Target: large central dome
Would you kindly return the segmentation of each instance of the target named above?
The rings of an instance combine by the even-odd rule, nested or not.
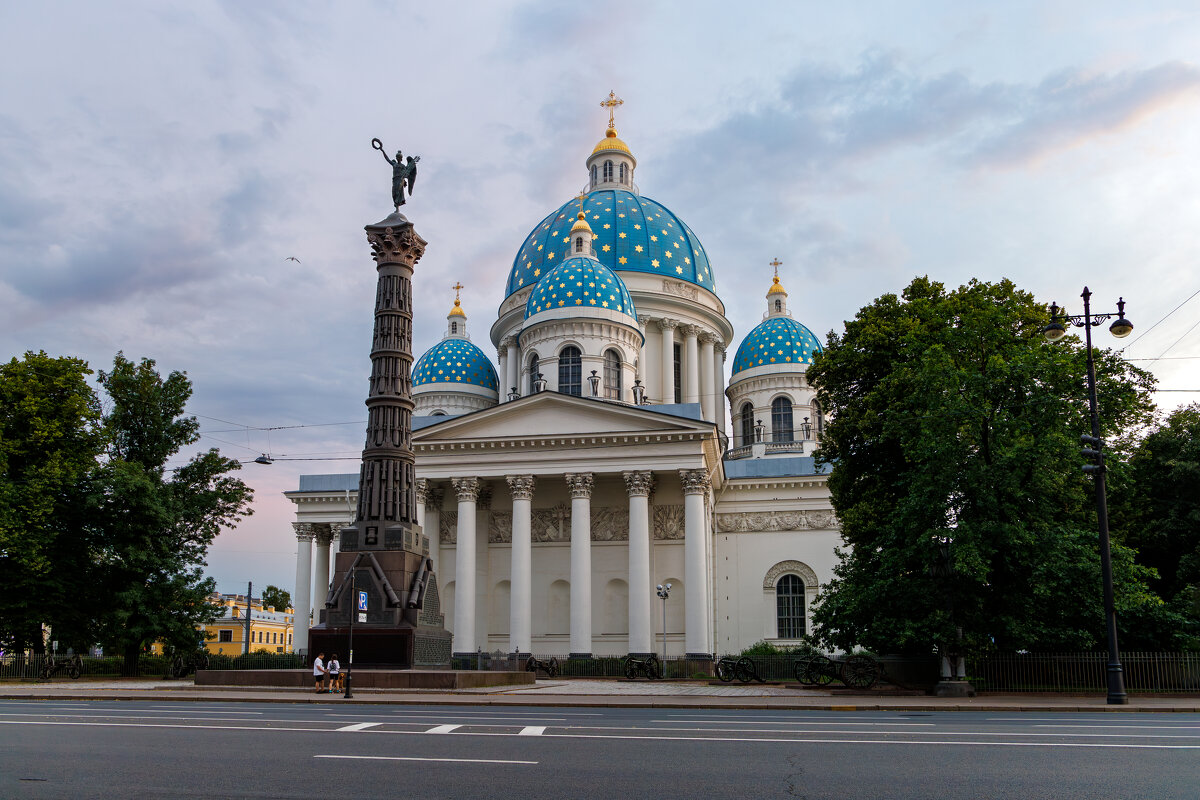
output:
[[[601,262],[615,272],[638,272],[674,278],[695,284],[715,293],[715,282],[704,248],[692,230],[668,209],[653,200],[623,189],[593,189],[586,197],[582,208],[595,235],[594,254]],[[516,257],[507,283],[506,296],[537,283],[545,273],[560,263],[568,249],[569,233],[580,207],[578,199],[572,199],[547,216],[528,236]]]

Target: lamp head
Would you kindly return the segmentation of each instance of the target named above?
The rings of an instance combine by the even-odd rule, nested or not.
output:
[[[1127,337],[1132,331],[1134,326],[1130,321],[1125,318],[1124,311],[1125,302],[1122,297],[1118,301],[1118,318],[1110,327],[1110,331],[1114,337],[1119,338]]]
[[[1055,302],[1052,302],[1050,308],[1051,318],[1050,323],[1042,329],[1043,334],[1048,341],[1053,342],[1058,341],[1066,335],[1066,327],[1060,322],[1059,313],[1060,309]]]

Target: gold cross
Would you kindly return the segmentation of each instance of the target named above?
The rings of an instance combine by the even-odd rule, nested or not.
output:
[[[616,96],[614,91],[610,91],[609,97],[601,102],[601,106],[609,109],[610,115],[610,119],[608,125],[608,129],[615,129],[615,124],[614,113],[617,106],[622,105],[624,101]]]
[[[774,273],[775,277],[778,277],[778,267],[783,263],[776,257],[768,264],[774,267]]]
[[[587,193],[582,192],[574,198],[579,201],[580,205],[579,211],[582,212],[584,203],[587,197]]]
[[[460,282],[456,282],[456,284],[450,287],[456,291],[456,301],[459,301],[460,298],[459,293],[462,288],[466,288]]]

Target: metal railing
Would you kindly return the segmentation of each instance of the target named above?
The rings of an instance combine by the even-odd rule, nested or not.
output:
[[[306,657],[296,654],[262,653],[252,653],[236,656],[209,654],[208,669],[219,670],[243,669],[248,670],[279,669],[297,669],[309,666]],[[17,654],[0,657],[0,679],[39,679],[50,656]],[[81,678],[113,678],[127,676],[124,657],[120,655],[106,656],[81,656]],[[138,659],[136,674],[141,677],[152,678],[167,676],[173,657],[169,655],[143,654]],[[54,657],[56,663],[61,663],[74,657],[58,652]],[[51,680],[71,680],[65,671],[58,671]]]
[[[987,691],[1103,692],[1106,688],[1106,671],[1108,656],[1106,652],[1084,652],[1080,653],[993,653],[966,658],[967,677],[978,690]],[[1121,652],[1121,659],[1126,690],[1130,692],[1192,693],[1200,691],[1200,652]]]

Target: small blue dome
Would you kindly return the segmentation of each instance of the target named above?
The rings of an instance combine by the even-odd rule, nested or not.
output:
[[[631,297],[622,279],[598,260],[585,256],[576,256],[564,261],[541,277],[527,301],[525,318],[528,319],[538,313],[554,309],[576,307],[605,309],[622,313],[630,317],[630,324],[637,328],[636,311]]]
[[[447,338],[435,345],[419,358],[413,369],[412,382],[414,387],[435,383],[464,384],[471,385],[498,392],[498,379],[496,371],[491,362],[480,348],[466,339]]]
[[[698,238],[689,227],[664,206],[646,197],[622,189],[598,189],[590,192],[584,202],[583,210],[596,238],[593,243],[595,255],[604,265],[617,272],[641,272],[690,282],[715,293],[715,282],[706,253]],[[569,232],[579,210],[579,200],[572,199],[544,219],[528,236],[514,260],[506,288],[506,297],[527,286],[537,283],[544,274],[560,263],[569,241]]]
[[[734,375],[744,370],[772,364],[812,364],[813,354],[822,350],[818,340],[810,330],[790,317],[776,316],[764,320],[749,333],[738,349],[730,373]]]

